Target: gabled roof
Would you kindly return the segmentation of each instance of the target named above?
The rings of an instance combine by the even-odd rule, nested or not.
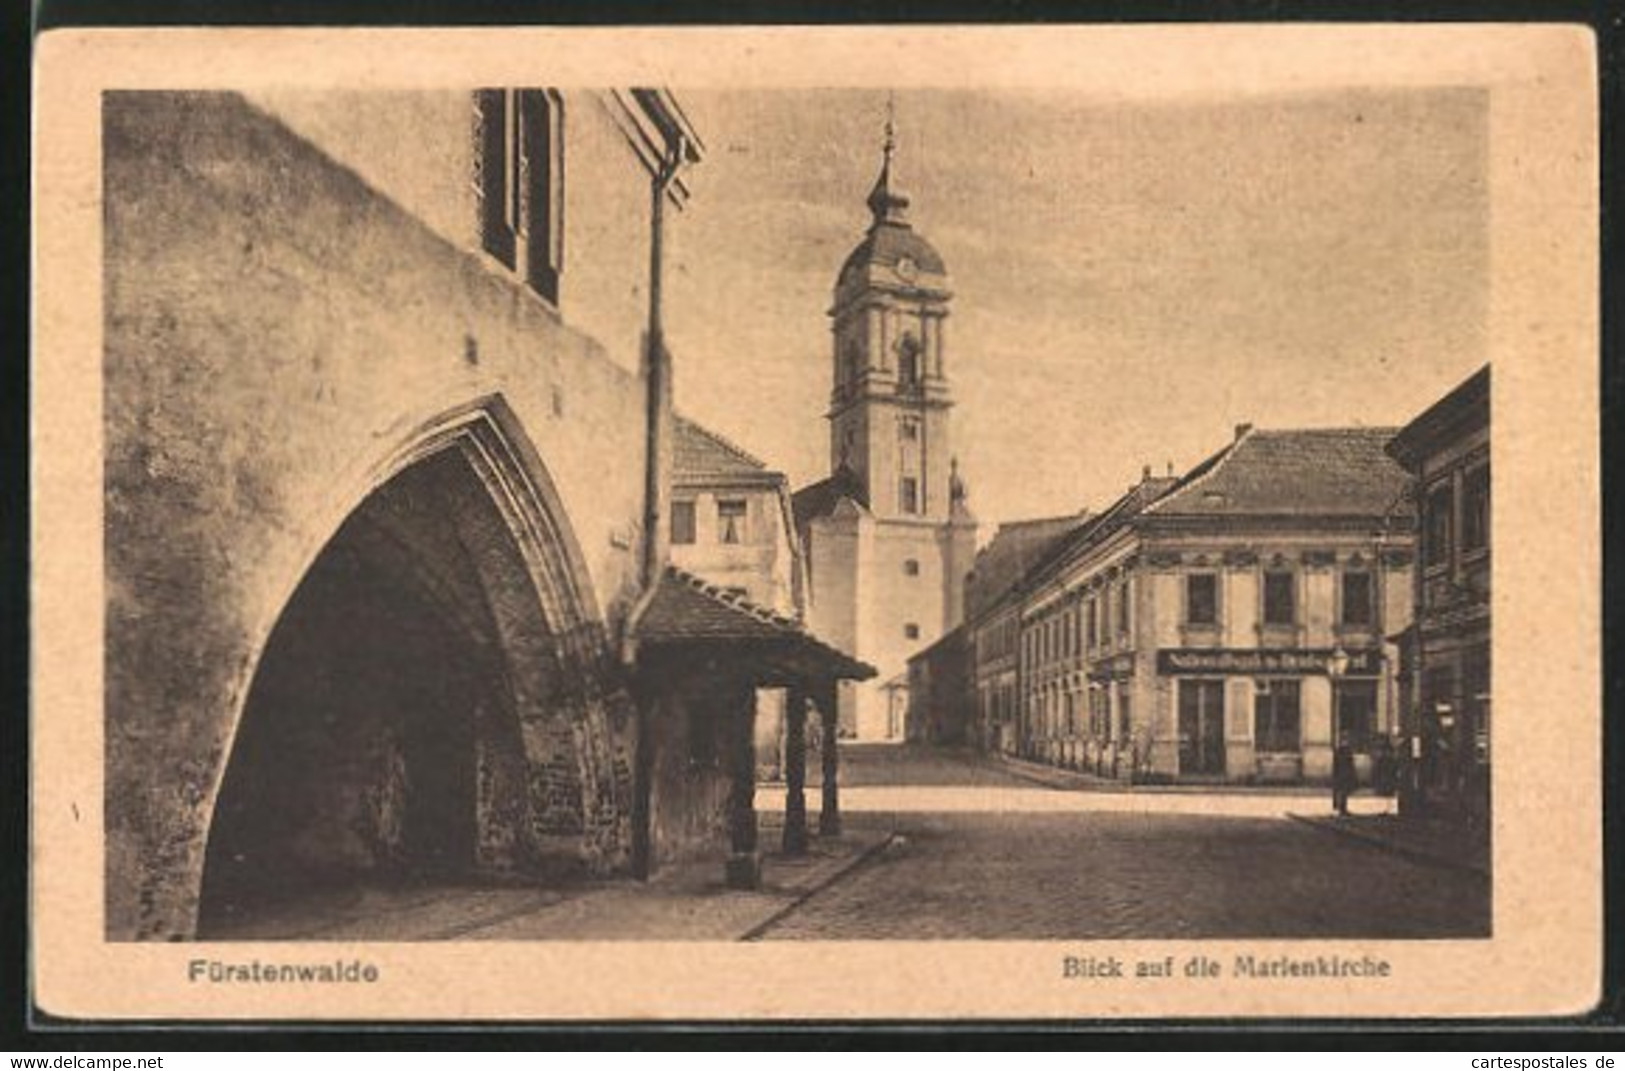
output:
[[[1248,430],[1189,474],[1177,486],[1146,510],[1147,516],[1384,516],[1392,512],[1407,488],[1406,472],[1384,451],[1396,429],[1355,427],[1287,430]]]
[[[1174,477],[1157,477],[1147,474],[1102,512],[1087,523],[1051,545],[1049,549],[1022,579],[1022,586],[1030,586],[1040,582],[1066,562],[1085,549],[1097,546],[1156,503],[1182,481]]]
[[[1075,514],[1002,523],[988,544],[978,552],[966,585],[966,617],[973,620],[996,604],[1051,547],[1068,533],[1087,523],[1091,516],[1086,510]]]
[[[843,498],[850,499],[864,507],[868,507],[867,492],[863,482],[851,468],[843,464],[830,477],[807,486],[796,492],[793,497],[793,511],[797,528],[803,528],[814,519],[830,514]]]
[[[1388,453],[1402,464],[1414,471],[1425,456],[1458,437],[1488,425],[1490,418],[1490,365],[1485,365],[1421,413],[1395,435],[1386,448]]]
[[[635,637],[640,645],[665,646],[717,642],[736,645],[748,645],[763,642],[781,648],[804,664],[815,664],[828,675],[846,679],[863,680],[875,676],[876,670],[815,637],[800,622],[725,590],[677,567],[669,565],[635,625]]]
[[[680,415],[674,415],[674,421],[672,481],[681,484],[745,481],[754,482],[775,482],[782,478],[782,474],[769,470],[765,463],[722,436]]]

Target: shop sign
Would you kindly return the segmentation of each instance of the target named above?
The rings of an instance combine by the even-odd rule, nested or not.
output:
[[[1330,675],[1334,649],[1201,648],[1197,649],[1162,649],[1158,651],[1157,667],[1160,674],[1169,675],[1194,674],[1244,675],[1279,674],[1310,675]],[[1347,662],[1342,675],[1367,676],[1380,674],[1382,664],[1381,651],[1376,649],[1345,651]]]

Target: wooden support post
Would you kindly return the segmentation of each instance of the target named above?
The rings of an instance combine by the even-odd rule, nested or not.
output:
[[[754,689],[747,685],[732,692],[729,700],[730,710],[726,711],[729,730],[727,753],[731,776],[729,817],[730,853],[726,869],[726,881],[729,888],[752,889],[759,887],[761,869],[758,848],[758,827],[754,801],[756,770],[754,740],[755,700]]]
[[[838,780],[839,766],[838,746],[839,692],[838,683],[831,681],[828,686],[819,690],[818,696],[822,726],[821,756],[822,762],[822,807],[819,824],[820,835],[832,837],[841,835]]]
[[[805,792],[806,760],[806,721],[807,693],[802,687],[792,686],[788,691],[785,721],[785,765],[786,799],[782,849],[786,856],[804,855],[808,845]]]

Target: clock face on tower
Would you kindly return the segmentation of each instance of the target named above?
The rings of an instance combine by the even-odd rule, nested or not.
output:
[[[907,255],[899,258],[895,266],[895,272],[902,279],[909,282],[913,281],[917,274],[917,267],[914,261]]]

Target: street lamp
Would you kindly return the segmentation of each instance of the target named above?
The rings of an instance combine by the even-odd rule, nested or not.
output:
[[[1327,666],[1329,676],[1335,680],[1344,676],[1348,670],[1351,660],[1350,656],[1339,643],[1329,655]]]

